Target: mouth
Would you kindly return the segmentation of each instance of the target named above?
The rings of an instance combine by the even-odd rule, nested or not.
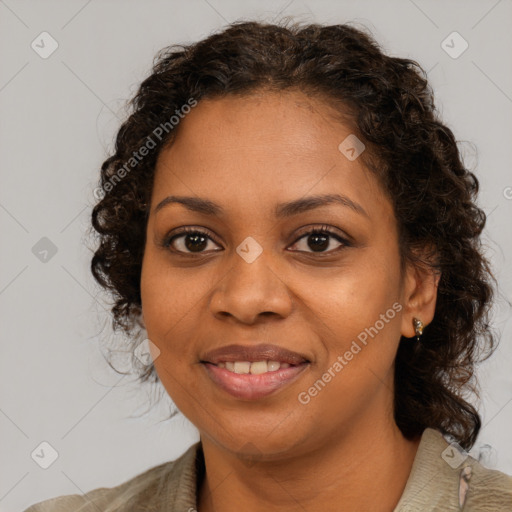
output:
[[[263,398],[280,390],[294,381],[309,366],[310,361],[300,354],[272,345],[257,345],[249,346],[231,345],[205,354],[200,361],[213,383],[232,396],[242,400],[255,400]]]

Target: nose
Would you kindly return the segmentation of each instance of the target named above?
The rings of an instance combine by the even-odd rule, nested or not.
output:
[[[285,276],[277,270],[278,265],[272,264],[272,255],[263,251],[253,262],[246,261],[237,254],[234,254],[234,261],[230,268],[213,289],[210,301],[210,307],[212,314],[221,319],[228,317],[245,324],[252,324],[257,322],[259,317],[276,316],[282,318],[288,317],[292,310],[292,298],[285,281]]]

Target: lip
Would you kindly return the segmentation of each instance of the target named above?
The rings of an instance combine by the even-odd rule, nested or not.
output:
[[[261,374],[237,374],[226,369],[217,367],[214,363],[202,362],[208,375],[212,381],[225,391],[236,398],[244,400],[257,400],[265,397],[284,387],[297,379],[300,374],[310,365],[306,362],[286,368]]]
[[[266,344],[258,344],[249,346],[235,345],[228,345],[208,352],[202,356],[200,361],[205,368],[207,374],[212,381],[231,396],[243,400],[258,400],[276,392],[293,382],[309,366],[310,362],[305,356],[276,345]],[[260,374],[238,374],[215,365],[221,362],[231,362],[242,361],[255,362],[262,360],[284,362],[292,366]]]
[[[232,344],[208,352],[201,357],[201,362],[211,363],[215,365],[221,362],[227,362],[244,361],[255,362],[265,360],[278,361],[282,363],[288,363],[291,365],[299,365],[303,363],[309,362],[307,358],[300,354],[272,344],[262,344],[246,346]]]

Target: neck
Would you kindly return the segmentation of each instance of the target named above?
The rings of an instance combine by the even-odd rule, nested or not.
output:
[[[199,512],[212,512],[216,510],[235,510],[243,503],[244,512],[271,512],[279,510],[338,510],[341,503],[345,512],[367,510],[378,512],[389,512],[393,510],[402,495],[416,454],[420,438],[410,441],[404,438],[394,421],[384,421],[379,425],[369,422],[342,433],[338,431],[335,439],[313,450],[296,455],[290,454],[279,459],[259,461],[249,464],[230,452],[202,437],[206,471],[199,493],[198,502]]]

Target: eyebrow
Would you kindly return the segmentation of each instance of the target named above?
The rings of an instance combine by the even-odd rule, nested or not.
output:
[[[362,206],[344,195],[338,194],[326,194],[306,197],[277,205],[274,210],[274,214],[276,218],[286,218],[306,212],[314,209],[332,204],[339,204],[367,217],[369,216]],[[165,207],[171,204],[181,204],[189,210],[203,214],[219,217],[223,215],[226,211],[220,205],[209,200],[197,197],[185,196],[176,196],[172,195],[163,199],[154,209],[155,214]]]

